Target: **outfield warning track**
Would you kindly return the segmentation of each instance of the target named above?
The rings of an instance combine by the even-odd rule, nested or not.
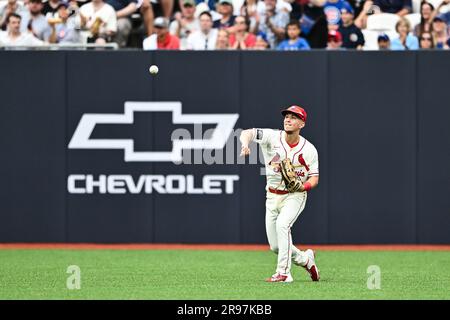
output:
[[[269,245],[239,244],[103,244],[81,243],[0,243],[0,249],[49,249],[72,250],[196,250],[251,251],[264,251],[269,250]],[[302,250],[309,248],[316,250],[331,251],[450,251],[450,245],[399,245],[395,244],[377,245],[307,245],[301,244],[296,246]]]

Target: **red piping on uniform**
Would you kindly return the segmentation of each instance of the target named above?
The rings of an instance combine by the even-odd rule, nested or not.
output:
[[[299,143],[299,142],[292,144],[291,145],[288,141],[287,143],[291,149],[295,148]]]
[[[298,213],[297,214],[291,222],[289,223],[288,228],[289,232],[288,237],[288,259],[287,264],[285,268],[285,274],[288,267],[290,259],[289,258],[289,251],[291,240],[290,242],[291,228],[292,224],[295,222],[302,210],[302,206],[301,206]]]
[[[291,231],[289,227],[288,240],[288,256],[287,263],[285,269],[285,275],[287,271],[287,269],[289,265],[290,260],[289,255],[291,240],[290,241],[291,237]]]
[[[285,147],[282,141],[282,131],[280,131],[280,142],[283,147],[284,150],[286,155],[285,158],[287,158],[287,152]]]
[[[302,150],[306,143],[306,139],[304,139],[304,143],[300,149],[299,148],[299,152],[298,150],[293,156],[292,161],[294,164],[296,154],[300,152]]]

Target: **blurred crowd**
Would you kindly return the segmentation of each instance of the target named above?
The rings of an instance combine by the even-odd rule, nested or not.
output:
[[[148,50],[302,50],[318,49],[341,50],[392,50],[449,49],[450,0],[419,1],[415,0],[183,0],[0,0],[0,46],[39,46],[47,44],[74,45],[93,44],[102,45],[114,43],[121,48],[141,48]]]

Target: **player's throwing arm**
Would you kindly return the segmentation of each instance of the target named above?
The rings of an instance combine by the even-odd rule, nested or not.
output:
[[[249,146],[250,142],[254,139],[254,129],[249,129],[247,130],[243,130],[241,133],[240,137],[240,141],[242,145],[241,150],[241,156],[246,156],[250,155],[251,152]]]

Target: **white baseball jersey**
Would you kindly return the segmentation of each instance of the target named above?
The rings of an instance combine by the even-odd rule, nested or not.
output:
[[[295,168],[296,173],[304,184],[310,176],[319,176],[319,169],[318,154],[316,148],[308,140],[301,136],[298,144],[292,148],[289,145],[285,140],[286,132],[282,130],[266,129],[255,128],[253,134],[253,141],[257,142],[261,147],[263,154],[265,163],[267,182],[266,190],[269,188],[282,190],[286,190],[280,171],[280,162],[286,158],[290,158]]]

